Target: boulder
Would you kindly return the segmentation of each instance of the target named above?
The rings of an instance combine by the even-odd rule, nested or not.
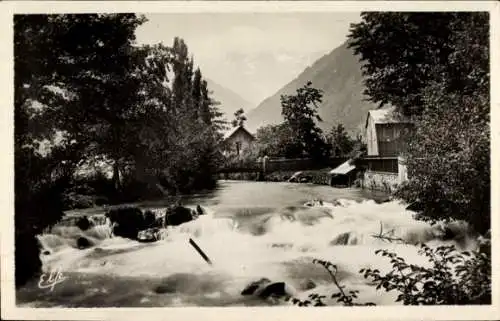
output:
[[[88,248],[92,246],[92,244],[87,238],[83,237],[79,237],[77,240],[77,248],[80,249],[84,249]]]
[[[85,231],[89,229],[92,225],[90,220],[86,217],[88,216],[83,216],[77,220],[76,225],[80,230]]]
[[[139,231],[145,228],[145,222],[144,217],[142,212],[139,208],[135,207],[120,207],[122,208],[113,209],[107,212],[106,215],[110,222],[113,227],[113,235],[132,239],[136,239]]]
[[[137,240],[140,242],[154,242],[159,240],[159,229],[157,228],[148,228],[150,229],[143,230],[138,232]]]
[[[286,286],[284,282],[277,282],[267,285],[258,295],[261,299],[266,299],[270,297],[282,297],[286,295],[287,295]]]
[[[309,207],[316,207],[320,206],[318,207],[324,206],[324,202],[321,200],[313,200],[306,202],[304,205],[304,206]]]
[[[288,179],[288,182],[298,182],[300,178],[303,173],[303,172],[300,171],[295,173]]]
[[[199,205],[197,205],[196,210],[197,215],[202,215],[206,214],[203,208]]]
[[[262,299],[266,299],[272,297],[282,297],[288,295],[286,285],[284,282],[273,282],[266,278],[261,278],[260,280],[250,283],[240,294],[246,296],[252,295]]]
[[[300,284],[301,289],[306,291],[309,290],[313,289],[317,286],[313,280],[309,279],[304,281]]]
[[[386,197],[381,199],[376,199],[375,201],[377,204],[381,204],[386,203],[391,201],[391,198],[390,197]],[[408,208],[407,209],[408,211]]]
[[[302,183],[307,183],[312,181],[312,176],[308,176],[310,175],[306,176],[302,176],[299,178],[299,182]]]
[[[156,225],[156,215],[150,210],[146,210],[144,213],[144,226],[150,228],[155,227]]]
[[[257,290],[261,289],[262,287],[267,285],[271,283],[271,280],[270,280],[266,278],[261,278],[260,280],[250,283],[241,293],[241,295],[253,295],[255,294]]]
[[[177,226],[184,223],[188,222],[194,219],[191,209],[181,206],[178,205],[169,209],[167,209],[165,216],[165,224],[168,225]]]

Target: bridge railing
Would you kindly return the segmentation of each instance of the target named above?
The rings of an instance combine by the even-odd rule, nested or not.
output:
[[[266,172],[287,171],[295,171],[319,169],[327,167],[333,168],[338,166],[349,159],[345,157],[332,157],[327,161],[320,163],[316,162],[312,159],[307,158],[287,159],[268,158],[266,162]],[[259,160],[254,162],[242,162],[240,165],[236,162],[218,169],[220,173],[252,172],[260,172],[263,168],[263,163]]]

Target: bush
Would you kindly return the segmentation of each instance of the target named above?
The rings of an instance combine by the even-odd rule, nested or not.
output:
[[[421,244],[420,254],[428,258],[432,266],[428,268],[406,263],[404,259],[386,250],[379,250],[375,252],[390,259],[393,269],[389,273],[382,275],[379,270],[363,269],[359,272],[376,283],[376,289],[382,288],[386,291],[395,291],[399,293],[396,302],[402,301],[404,305],[455,305],[478,304],[491,304],[491,258],[488,254],[477,251],[458,253],[453,246],[443,246],[433,249]]]
[[[373,282],[377,290],[394,291],[398,293],[396,302],[401,302],[405,305],[454,305],[491,304],[491,257],[488,251],[479,250],[470,252],[457,252],[453,246],[443,246],[433,249],[422,243],[418,254],[425,256],[431,262],[431,267],[425,267],[413,264],[409,264],[395,253],[384,250],[377,250],[375,253],[388,258],[392,265],[392,270],[384,275],[377,269],[360,269],[363,276]],[[330,276],[337,289],[330,297],[345,306],[360,306],[375,305],[372,302],[364,303],[356,302],[359,291],[346,289],[336,278],[337,266],[330,262],[316,259],[312,262],[323,266]],[[315,293],[311,293],[306,301],[289,296],[284,299],[298,306],[326,306],[325,300],[328,296]],[[489,245],[483,248],[489,249]]]
[[[454,95],[443,95],[429,101],[429,107],[420,119],[418,128],[409,146],[407,162],[409,181],[398,190],[396,195],[410,203],[418,203],[421,207],[418,217],[431,223],[439,221],[462,220],[467,221],[478,232],[482,234],[490,229],[490,147],[488,115],[489,111],[489,103],[487,97],[466,97]]]

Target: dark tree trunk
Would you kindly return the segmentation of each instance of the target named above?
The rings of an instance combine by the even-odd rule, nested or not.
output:
[[[116,190],[120,190],[121,189],[120,176],[120,165],[118,160],[115,160],[114,164],[113,165],[113,178],[112,178],[114,186]]]

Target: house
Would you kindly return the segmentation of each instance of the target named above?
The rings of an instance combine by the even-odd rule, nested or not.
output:
[[[330,178],[329,186],[351,186],[354,181],[355,181],[357,173],[357,167],[353,158],[348,160],[329,172]]]
[[[368,113],[365,125],[365,134],[367,146],[367,156],[396,157],[405,149],[406,143],[405,139],[411,132],[413,128],[412,122],[407,118],[395,112],[393,108],[385,109],[370,110]]]
[[[242,126],[235,127],[224,135],[223,144],[225,153],[232,155],[241,155],[243,151],[250,149],[255,141],[255,137],[247,130]]]
[[[414,129],[414,125],[411,120],[396,112],[394,108],[384,109],[370,110],[367,116],[365,126],[365,134],[367,146],[367,154],[362,161],[364,171],[363,175],[362,186],[372,189],[380,189],[388,191],[393,191],[400,184],[408,179],[407,171],[405,161],[402,155],[407,146],[407,141]]]

